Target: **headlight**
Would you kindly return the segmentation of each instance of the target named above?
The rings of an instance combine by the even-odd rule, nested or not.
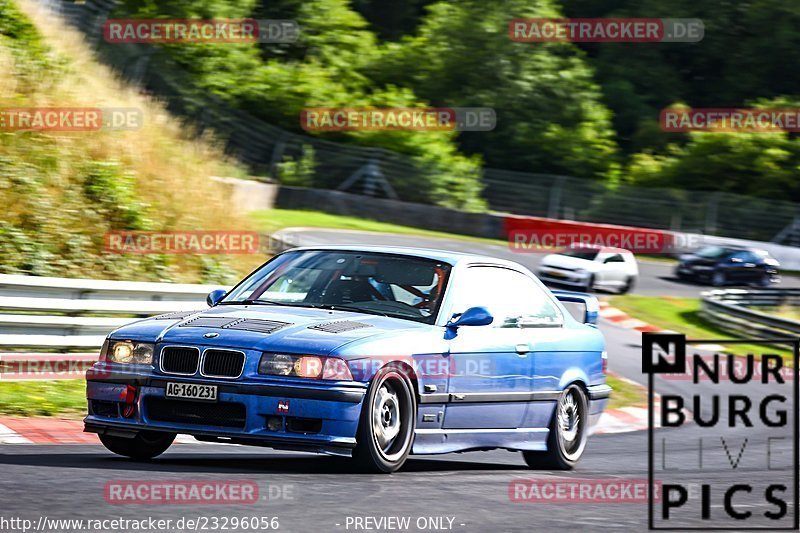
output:
[[[258,370],[259,374],[297,377],[313,379],[336,380],[353,380],[352,375],[345,361],[338,358],[309,355],[300,355],[265,353],[260,360]]]
[[[126,364],[152,364],[153,359],[154,345],[150,343],[143,343],[125,340],[127,341],[114,341],[108,342],[105,350],[104,359],[111,362]]]

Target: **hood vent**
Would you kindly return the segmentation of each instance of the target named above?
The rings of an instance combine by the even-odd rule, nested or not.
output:
[[[239,319],[222,327],[226,329],[249,331],[267,334],[273,333],[287,326],[291,325],[291,323],[269,320],[243,318],[245,319]]]
[[[169,313],[160,315],[153,317],[154,319],[159,320],[172,320],[183,319],[194,314],[201,312],[201,310],[196,310],[192,311],[182,311]]]
[[[337,321],[320,324],[313,326],[309,326],[310,329],[331,333],[340,333],[370,327],[373,325],[364,323],[352,321],[348,321]]]
[[[201,316],[187,320],[178,327],[200,327],[226,329],[256,332],[265,334],[269,334],[292,324],[286,322],[269,320],[244,318]]]
[[[222,328],[231,323],[236,321],[237,319],[230,317],[208,317],[201,316],[190,319],[178,326],[181,327],[197,327],[218,328]]]

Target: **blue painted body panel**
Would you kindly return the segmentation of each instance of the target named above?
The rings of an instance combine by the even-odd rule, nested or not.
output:
[[[127,382],[140,384],[134,418],[110,417],[91,412],[85,421],[92,426],[132,430],[155,429],[196,435],[248,439],[254,443],[348,455],[354,445],[365,393],[375,372],[390,362],[401,362],[412,368],[418,400],[417,427],[413,453],[438,453],[495,447],[526,450],[544,450],[556,402],[552,395],[575,381],[585,387],[604,384],[601,355],[605,347],[601,333],[593,326],[576,321],[558,304],[564,316],[563,324],[556,327],[520,328],[495,328],[488,326],[446,327],[453,291],[446,294],[436,323],[430,325],[403,319],[356,312],[263,305],[221,305],[178,319],[149,318],[125,326],[111,333],[110,339],[157,343],[153,367],[98,363],[88,374],[87,396],[90,401],[118,402]],[[189,423],[155,422],[145,406],[147,397],[164,398],[166,381],[214,384],[220,386],[219,401],[245,405],[246,419],[243,430]],[[243,375],[233,380],[163,374],[160,369],[161,350],[169,345],[240,349],[246,355]],[[264,352],[334,356],[347,360],[354,381],[337,382],[259,375],[256,368]],[[186,326],[187,321],[198,316],[262,319],[289,323],[273,333]],[[459,268],[474,262],[504,265],[533,277],[526,269],[513,263],[489,258],[433,251],[400,249],[402,253],[446,261],[454,266],[448,288],[459,275]],[[274,416],[321,420],[321,430],[308,434],[268,430],[266,420]],[[355,321],[369,326],[333,334],[309,327],[342,320]],[[590,401],[591,420],[596,420],[607,400]],[[459,395],[488,395],[492,400],[459,401]],[[525,400],[502,401],[504,394],[532,396]],[[347,399],[329,397],[331,393],[348,393]],[[219,333],[216,338],[204,338],[205,333]],[[289,409],[279,410],[278,402],[285,402]]]

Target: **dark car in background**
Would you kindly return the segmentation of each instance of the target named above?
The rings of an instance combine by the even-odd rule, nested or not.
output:
[[[680,279],[708,283],[714,286],[749,284],[765,287],[780,281],[779,272],[779,262],[770,256],[767,251],[753,248],[730,246],[715,246],[704,247],[695,252],[681,256],[675,274]]]

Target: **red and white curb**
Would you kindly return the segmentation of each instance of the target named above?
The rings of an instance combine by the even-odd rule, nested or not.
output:
[[[629,406],[613,409],[606,409],[602,414],[598,422],[591,430],[591,434],[604,434],[621,433],[645,430],[648,428],[648,410],[646,406]],[[640,389],[646,394],[646,387],[632,380],[613,374],[618,379],[624,381]],[[657,393],[654,398],[654,410],[657,412],[660,408],[661,397]],[[656,427],[660,427],[660,422],[656,420]]]
[[[100,444],[97,435],[83,432],[83,420],[69,420],[47,417],[26,418],[0,417],[0,444]],[[179,434],[174,442],[184,444],[198,442],[192,436]]]
[[[668,331],[632,317],[623,311],[612,306],[607,301],[599,301],[600,308],[599,312],[599,316],[604,319],[621,327],[628,329],[633,329],[642,332],[659,332]]]
[[[8,427],[0,423],[0,444],[32,444],[32,441],[24,437],[15,431]]]
[[[97,435],[83,432],[83,422],[76,420],[66,420],[51,418],[0,418],[0,445],[23,444],[100,444]],[[648,416],[646,407],[624,407],[623,408],[606,410],[601,416],[598,422],[591,430],[591,434],[607,434],[637,431],[647,429]],[[179,434],[174,443],[182,444],[199,443],[192,436]]]
[[[643,430],[648,429],[648,408],[635,406],[606,410],[601,416],[600,420],[593,430],[594,434],[615,433]],[[600,317],[616,325],[627,329],[631,329],[641,332],[665,332],[666,330],[632,317],[623,311],[610,305],[607,301],[600,300],[599,304],[600,308],[599,313]],[[644,388],[641,384],[616,376],[625,381],[638,387]],[[654,409],[659,409],[660,397],[656,396]],[[658,420],[655,427],[659,427]]]

